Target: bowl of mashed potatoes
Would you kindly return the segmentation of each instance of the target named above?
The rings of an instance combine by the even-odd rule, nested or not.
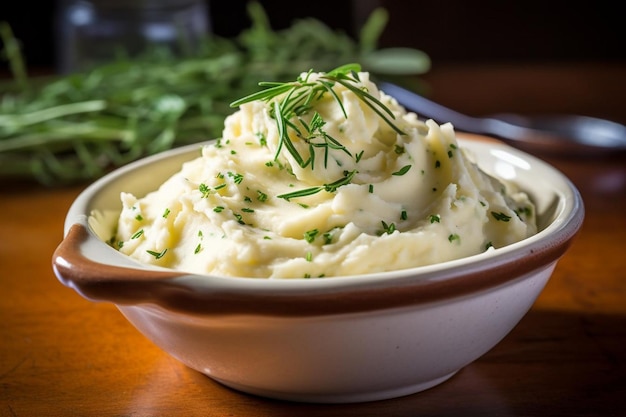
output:
[[[456,133],[453,126],[420,119],[378,88],[358,65],[347,65],[328,72],[305,72],[289,83],[264,83],[259,92],[232,103],[237,110],[225,120],[222,138],[168,151],[131,163],[94,182],[77,197],[66,216],[64,238],[52,257],[53,268],[59,280],[89,300],[113,303],[142,334],[182,363],[233,389],[268,397],[295,401],[339,403],[381,400],[415,393],[438,385],[490,350],[515,327],[532,305],[583,223],[584,207],[579,192],[563,174],[541,160],[490,138]]]

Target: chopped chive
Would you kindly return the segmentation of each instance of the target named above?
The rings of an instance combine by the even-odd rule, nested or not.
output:
[[[203,198],[207,198],[211,192],[210,187],[203,183],[202,183],[200,184],[199,184],[198,188],[201,193]]]
[[[319,231],[318,229],[311,229],[313,230],[306,231],[304,234],[304,238],[308,243],[312,243],[317,235],[318,235]]]
[[[382,234],[392,234],[396,229],[396,227],[394,223],[387,224],[386,222],[381,220],[381,222],[383,229]]]
[[[392,175],[397,176],[401,176],[405,174],[410,170],[411,166],[412,165],[405,165],[398,171],[392,173]]]
[[[509,222],[511,218],[511,217],[501,212],[497,212],[491,211],[491,215],[498,221]]]
[[[163,257],[167,251],[167,248],[162,251],[163,252],[158,252],[150,250],[145,251],[156,258],[157,260]]]
[[[242,174],[238,173],[236,173],[228,172],[229,177],[233,178],[233,180],[236,184],[240,184],[243,181],[244,177]]]
[[[268,197],[268,195],[263,192],[259,190],[257,190],[257,200],[261,202],[263,202],[267,201]]]
[[[440,223],[440,217],[437,213],[437,215],[430,215],[429,218],[431,224],[437,222],[435,223]]]

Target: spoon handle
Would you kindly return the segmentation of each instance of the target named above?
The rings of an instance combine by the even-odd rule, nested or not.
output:
[[[380,90],[393,97],[405,108],[416,113],[421,119],[433,119],[439,124],[450,122],[456,130],[491,136],[504,140],[517,147],[533,152],[588,156],[592,155],[613,154],[626,151],[626,127],[617,123],[606,120],[582,116],[564,115],[532,119],[518,115],[503,115],[499,117],[471,117],[443,106],[401,86],[382,81],[378,83]]]
[[[394,84],[386,82],[378,82],[380,90],[393,97],[404,107],[414,112],[422,119],[432,119],[440,124],[448,122],[452,123],[457,130],[480,134],[491,133],[486,130],[482,119],[471,117],[448,108],[426,98],[412,91]]]
[[[506,140],[517,140],[521,137],[532,137],[532,135],[528,135],[526,128],[508,123],[506,121],[490,118],[479,118],[473,117],[463,114],[439,104],[403,87],[387,82],[379,82],[378,84],[381,90],[387,94],[393,97],[405,108],[416,113],[421,119],[432,119],[440,124],[450,122],[456,130],[471,133],[491,136]]]

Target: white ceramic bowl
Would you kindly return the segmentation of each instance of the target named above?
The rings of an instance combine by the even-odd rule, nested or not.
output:
[[[443,382],[496,345],[525,315],[547,282],[560,257],[564,254],[583,222],[584,208],[579,192],[559,171],[534,157],[500,143],[460,134],[460,145],[471,150],[480,166],[490,174],[517,182],[536,203],[540,233],[506,247],[451,262],[393,272],[312,280],[302,279],[275,280],[192,275],[141,264],[112,249],[99,236],[108,226],[90,214],[95,210],[119,210],[119,192],[125,190],[140,196],[155,188],[179,168],[182,162],[198,156],[198,144],[176,149],[132,163],[95,182],[77,197],[67,214],[64,239],[53,256],[53,267],[60,280],[90,300],[113,302],[133,325],[154,343],[185,364],[234,389],[272,398],[312,402],[357,402],[392,398],[425,390]]]

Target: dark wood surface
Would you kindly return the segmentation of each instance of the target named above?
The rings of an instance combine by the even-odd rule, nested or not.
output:
[[[312,405],[269,400],[235,392],[186,367],[159,350],[133,328],[111,304],[88,302],[56,280],[51,267],[51,254],[61,240],[65,212],[84,186],[49,189],[29,184],[1,183],[0,193],[0,416],[451,416],[626,416],[626,175],[626,156],[598,159],[569,159],[552,156],[544,158],[568,175],[582,193],[586,207],[586,219],[578,237],[558,265],[553,276],[530,312],[499,345],[444,384],[418,394],[392,400],[350,405]],[[435,68],[426,76],[433,99],[473,115],[505,111],[582,113],[626,122],[626,65],[571,64],[551,66],[483,66]]]

